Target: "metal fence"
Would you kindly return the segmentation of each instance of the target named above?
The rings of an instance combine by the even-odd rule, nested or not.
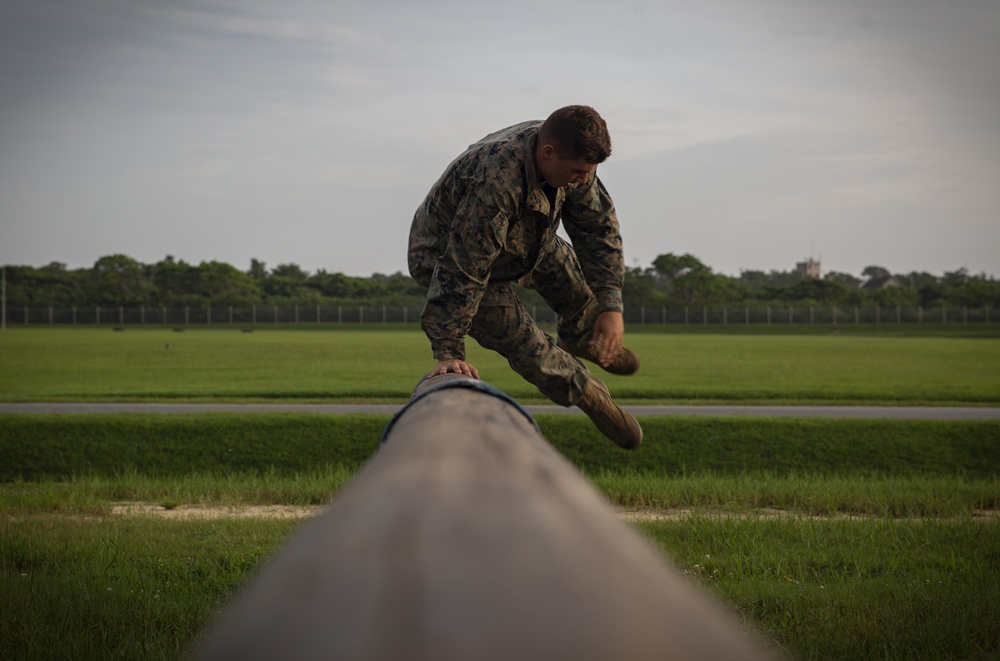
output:
[[[881,324],[900,323],[990,323],[998,320],[989,307],[975,308],[938,307],[934,308],[910,307],[817,307],[769,306],[761,307],[739,306],[723,306],[719,307],[638,309],[626,311],[625,318],[628,324],[670,324],[699,325],[720,324],[726,325],[745,324],[806,324],[835,326],[868,323]]]
[[[28,325],[185,326],[295,324],[419,324],[420,309],[411,307],[369,306],[273,306],[240,307],[229,306],[147,307],[9,307],[2,311],[3,326]],[[691,325],[808,324],[837,326],[855,324],[950,323],[993,323],[1000,320],[990,308],[915,307],[769,307],[724,306],[720,307],[648,308],[629,308],[624,315],[626,323],[632,325]],[[532,316],[540,323],[555,323],[558,317],[546,307],[528,306]]]

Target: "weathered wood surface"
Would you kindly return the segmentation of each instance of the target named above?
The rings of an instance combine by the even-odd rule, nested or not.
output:
[[[654,549],[618,517],[599,493],[541,437],[528,416],[505,399],[465,387],[444,387],[413,401],[394,423],[381,449],[322,515],[304,525],[215,626],[196,656],[206,659],[545,660],[674,659],[760,659],[767,658],[736,620],[669,568]]]

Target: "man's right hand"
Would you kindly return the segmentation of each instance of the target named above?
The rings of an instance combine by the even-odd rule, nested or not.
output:
[[[460,360],[446,360],[444,361],[439,361],[436,366],[431,372],[429,376],[430,377],[448,373],[464,374],[478,380],[480,377],[477,369],[468,362]]]

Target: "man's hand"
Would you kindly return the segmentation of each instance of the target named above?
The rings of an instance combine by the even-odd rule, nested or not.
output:
[[[446,360],[438,362],[436,366],[428,376],[431,377],[443,374],[450,373],[464,374],[478,380],[480,377],[477,369],[468,362],[460,360]]]
[[[609,366],[622,350],[623,345],[624,327],[623,317],[620,312],[606,311],[597,316],[592,337],[588,344],[598,347],[598,363],[603,367]]]

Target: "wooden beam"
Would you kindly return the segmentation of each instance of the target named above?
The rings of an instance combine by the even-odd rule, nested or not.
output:
[[[712,601],[668,566],[646,540],[621,521],[603,497],[541,435],[530,416],[507,396],[471,379],[450,375],[424,381],[387,429],[381,449],[321,515],[305,524],[212,628],[196,656],[201,659],[531,660],[720,659],[771,659],[727,609]]]

